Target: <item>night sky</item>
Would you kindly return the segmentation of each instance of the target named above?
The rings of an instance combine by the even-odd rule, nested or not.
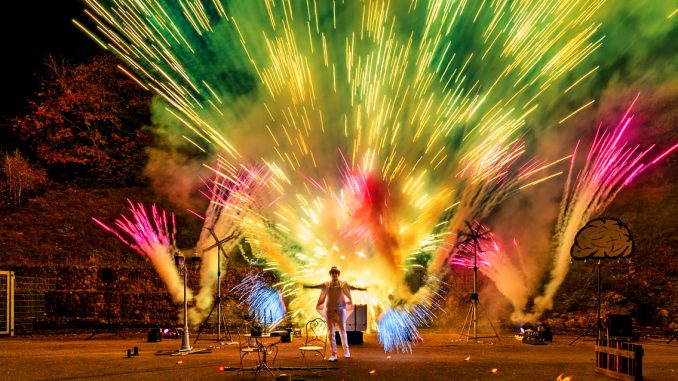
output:
[[[5,36],[3,49],[5,53],[3,76],[3,98],[1,114],[6,118],[14,117],[24,111],[28,101],[38,88],[40,76],[46,71],[44,63],[49,53],[75,63],[102,50],[71,22],[72,18],[84,19],[84,6],[81,0],[29,0],[31,1],[13,2],[11,11],[5,11],[5,19],[2,24],[2,35]]]

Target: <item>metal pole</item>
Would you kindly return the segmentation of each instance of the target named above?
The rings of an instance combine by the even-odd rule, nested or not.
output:
[[[187,282],[188,270],[185,262],[183,266],[184,284],[184,288],[183,293],[184,303],[183,318],[184,322],[182,338],[182,346],[180,351],[184,352],[185,351],[191,351],[191,347],[190,345],[188,328],[187,315],[187,309],[188,305],[187,300]]]
[[[219,245],[217,249],[217,258],[218,264],[217,275],[217,287],[218,293],[216,302],[218,303],[217,310],[217,330],[218,328],[217,337],[217,341],[220,341],[222,337],[221,336],[222,311],[221,306],[221,289],[220,278],[221,270],[220,272],[221,254],[221,245]]]
[[[598,338],[599,342],[602,338],[601,325],[601,281],[600,260],[598,260],[597,265],[597,300],[598,304],[597,309],[597,322]]]
[[[478,244],[477,239],[474,239],[474,253],[473,284],[474,288],[473,289],[473,298],[472,302],[473,314],[474,338],[476,341],[478,337],[477,332],[477,303],[478,299],[477,290],[477,250]]]

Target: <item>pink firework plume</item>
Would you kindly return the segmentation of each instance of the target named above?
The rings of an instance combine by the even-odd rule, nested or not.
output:
[[[588,207],[591,213],[604,210],[614,198],[619,191],[628,184],[643,171],[673,150],[675,146],[662,154],[657,158],[648,163],[640,162],[654,147],[653,145],[646,149],[640,151],[639,146],[632,147],[623,140],[624,136],[634,116],[629,114],[638,97],[637,95],[633,102],[624,114],[616,128],[611,131],[606,129],[601,132],[601,126],[597,129],[595,137],[586,159],[584,168],[578,173],[573,187],[567,187],[565,195],[565,217],[569,211],[577,206],[577,202],[583,195],[587,195]],[[573,166],[576,155],[577,147],[571,160]]]
[[[156,205],[151,206],[151,219],[149,216],[143,204],[139,203],[134,204],[132,201],[128,200],[130,206],[129,210],[133,214],[131,219],[123,215],[115,221],[115,226],[119,229],[133,239],[131,243],[119,232],[97,219],[93,217],[92,218],[99,226],[115,235],[123,242],[142,255],[151,258],[158,254],[154,249],[159,245],[168,249],[174,246],[175,222],[175,218],[173,212],[170,216],[170,223],[168,223],[168,217],[165,211],[158,211]],[[169,233],[169,227],[172,227],[172,234]]]
[[[385,262],[395,269],[399,268],[401,244],[399,234],[397,233],[395,217],[391,211],[398,209],[399,200],[396,192],[391,192],[389,181],[385,180],[380,175],[359,169],[352,170],[343,153],[339,150],[343,163],[343,169],[340,168],[343,187],[349,196],[345,201],[337,200],[347,210],[347,218],[341,226],[339,233],[343,240],[349,241],[358,246],[363,244],[373,248]]]
[[[613,130],[598,130],[583,167],[572,181],[572,175],[578,144],[573,155],[562,201],[555,238],[556,246],[551,278],[542,295],[536,298],[534,314],[528,316],[528,321],[537,318],[544,311],[552,308],[552,299],[564,279],[569,267],[569,252],[577,232],[590,219],[604,210],[621,190],[646,169],[660,161],[676,149],[678,144],[674,144],[651,160],[644,161],[655,145],[645,149],[630,145],[625,140],[625,135],[633,119],[631,111],[639,96],[636,97]]]
[[[202,258],[200,282],[200,290],[196,297],[196,307],[191,309],[190,316],[191,321],[196,324],[202,321],[212,305],[215,286],[218,280],[218,270],[225,271],[225,257],[241,242],[242,232],[240,224],[242,220],[248,213],[252,213],[256,202],[255,197],[261,189],[268,175],[263,167],[245,166],[233,167],[219,157],[216,167],[212,168],[213,176],[211,180],[203,180],[204,189],[199,192],[210,201],[204,217],[198,216],[204,220],[203,228],[196,246],[196,254]],[[218,255],[220,250],[223,256]]]
[[[174,265],[172,255],[176,249],[174,241],[175,229],[175,219],[174,214],[158,210],[156,206],[152,204],[150,216],[142,203],[134,203],[128,200],[132,217],[123,216],[115,221],[116,229],[109,226],[92,216],[93,221],[105,230],[115,235],[123,242],[142,255],[150,259],[173,298],[177,302],[183,301],[183,286],[178,272]],[[126,239],[123,234],[127,235],[131,240]]]
[[[373,175],[364,173],[357,173],[344,176],[344,186],[351,195],[352,202],[348,207],[349,222],[343,226],[341,234],[345,238],[357,240],[366,239],[376,246],[377,250],[386,250],[388,243],[395,240],[394,235],[388,231],[389,216],[388,209],[390,198],[388,186],[384,181]]]
[[[485,233],[477,239],[477,248],[474,241],[470,239],[464,241],[455,247],[449,259],[449,264],[453,266],[459,266],[473,269],[474,265],[474,260],[477,264],[478,270],[482,272],[487,272],[487,268],[489,268],[501,252],[500,248],[495,240],[493,235],[488,228],[476,221],[472,224],[474,229]],[[476,258],[474,259],[474,252]]]
[[[452,266],[459,266],[473,269],[474,263],[474,249],[476,249],[478,271],[491,280],[502,295],[507,298],[514,308],[519,308],[525,305],[528,299],[529,289],[531,285],[527,283],[530,278],[525,272],[525,264],[517,242],[513,240],[514,247],[511,254],[500,245],[496,237],[487,228],[476,221],[473,225],[476,231],[486,232],[478,242],[478,247],[474,248],[474,243],[469,241],[458,244],[450,256],[448,263]]]
[[[263,167],[259,166],[248,166],[242,165],[235,167],[219,156],[216,168],[211,168],[214,175],[212,179],[208,180],[203,179],[204,189],[199,192],[210,201],[210,206],[207,211],[205,217],[209,218],[210,214],[214,218],[218,218],[222,215],[222,211],[229,213],[242,213],[254,200],[252,196],[256,191],[260,189],[267,179],[267,174]]]

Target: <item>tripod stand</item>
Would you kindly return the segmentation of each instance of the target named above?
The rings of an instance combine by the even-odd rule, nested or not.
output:
[[[463,326],[459,337],[466,336],[467,342],[471,340],[476,340],[482,338],[496,338],[501,340],[499,335],[496,330],[488,316],[485,313],[485,317],[489,323],[495,335],[485,336],[478,336],[477,329],[478,311],[481,306],[479,300],[477,292],[470,295],[471,305],[468,312]],[[471,329],[473,329],[473,333],[471,336]],[[466,334],[464,334],[464,330],[466,330]]]
[[[601,315],[601,274],[600,265],[601,263],[599,259],[597,262],[597,319],[596,323],[591,325],[582,333],[573,340],[573,341],[568,344],[572,345],[582,337],[588,334],[593,328],[597,328],[597,336],[598,340],[603,339],[603,332],[606,332],[606,328],[604,325]]]
[[[486,239],[485,237],[490,231],[482,231],[483,227],[478,223],[475,228],[468,222],[466,222],[469,232],[465,234],[468,238],[459,244],[471,243],[473,248],[473,292],[470,297],[471,305],[467,314],[459,337],[466,336],[467,342],[472,339],[476,341],[480,338],[496,338],[501,340],[489,317],[485,313],[485,316],[489,323],[494,333],[492,336],[478,336],[478,311],[480,306],[478,290],[477,289],[477,273],[478,269],[477,262],[477,254],[480,246],[479,239]],[[473,329],[473,333],[471,336],[471,329]],[[466,335],[463,334],[466,329]]]
[[[204,250],[208,250],[217,247],[217,296],[208,315],[201,325],[194,340],[194,344],[199,340],[201,340],[200,336],[205,328],[209,323],[209,320],[216,308],[217,312],[217,336],[215,339],[207,338],[202,338],[202,340],[214,340],[219,342],[223,339],[233,342],[229,328],[222,313],[221,296],[221,258],[222,254],[226,256],[221,245],[225,242],[233,238],[234,234],[231,235],[221,240],[218,239],[212,228],[207,228],[216,243]],[[224,327],[225,334],[222,338],[222,326]]]

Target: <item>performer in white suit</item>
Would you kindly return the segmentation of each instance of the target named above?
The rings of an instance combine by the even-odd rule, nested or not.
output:
[[[337,361],[337,348],[334,331],[338,330],[340,334],[342,347],[344,352],[344,358],[350,358],[350,354],[346,332],[346,325],[347,309],[353,309],[353,304],[351,294],[351,287],[348,283],[339,280],[340,270],[336,267],[332,267],[329,272],[332,279],[320,285],[321,291],[317,305],[318,310],[325,309],[328,332],[328,339],[331,344],[331,356],[328,361]]]

